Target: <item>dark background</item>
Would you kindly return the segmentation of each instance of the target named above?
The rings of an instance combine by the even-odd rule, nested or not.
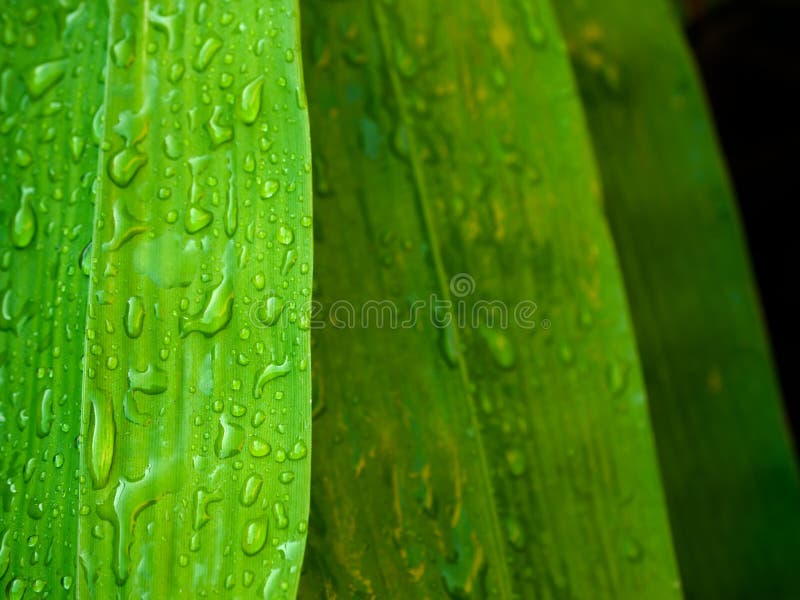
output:
[[[796,300],[792,290],[800,289],[800,270],[795,262],[800,234],[800,207],[792,206],[800,201],[800,62],[800,0],[729,0],[718,7],[706,9],[695,0],[687,24],[687,32],[702,74],[737,195],[785,399],[786,411],[795,434],[795,449],[800,438],[800,404],[798,400],[798,365],[794,360],[798,342]]]

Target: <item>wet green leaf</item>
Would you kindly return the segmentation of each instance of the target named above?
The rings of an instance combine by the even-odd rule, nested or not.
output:
[[[190,596],[293,598],[302,564],[308,516],[311,379],[308,316],[311,288],[310,153],[306,110],[296,100],[302,93],[300,60],[286,60],[287,52],[297,52],[297,12],[294,2],[243,2],[236,8],[199,2],[150,5],[134,0],[111,1],[105,113],[91,268],[84,377],[78,570],[80,597]],[[264,323],[257,316],[268,303],[271,293],[285,303],[281,318]],[[258,191],[269,180],[281,181],[280,191],[265,200]]]

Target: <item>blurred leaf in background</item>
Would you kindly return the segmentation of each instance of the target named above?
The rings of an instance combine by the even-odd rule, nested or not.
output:
[[[564,45],[548,4],[535,2],[416,2],[397,4],[352,0],[305,2],[302,22],[315,163],[317,298],[329,310],[324,328],[315,331],[315,406],[311,528],[302,597],[483,597],[680,598],[640,373],[616,261],[602,212],[599,186]],[[363,303],[376,300],[401,308],[401,320],[421,301],[427,312],[409,329],[362,325]],[[356,308],[357,326],[336,328],[345,301]],[[431,294],[453,305],[434,320],[429,315]],[[479,306],[511,310],[507,329]],[[526,326],[514,321],[517,306],[530,309]],[[481,317],[459,327],[459,312]]]
[[[661,0],[595,0],[557,3],[578,78],[603,179],[606,209],[621,259],[642,358],[679,563],[688,598],[800,598],[800,585],[793,568],[800,553],[800,487],[793,453],[736,206],[692,59],[677,25],[669,18],[670,6]]]

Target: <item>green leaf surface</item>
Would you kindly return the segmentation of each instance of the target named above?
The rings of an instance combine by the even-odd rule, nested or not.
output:
[[[92,253],[84,374],[78,569],[80,597],[293,597],[299,578],[307,527],[310,466],[310,380],[308,315],[311,286],[310,150],[297,35],[299,14],[292,0],[263,3],[162,2],[154,6],[134,0],[113,0],[110,4],[105,113]]]
[[[303,3],[304,37],[315,161],[318,316],[326,325],[314,333],[315,403],[312,520],[301,597],[308,598],[466,598],[676,598],[680,596],[640,373],[616,260],[602,214],[598,183],[565,49],[547,3],[520,1],[349,1]],[[393,303],[400,323],[417,314],[414,326],[377,326],[374,302]],[[500,302],[520,324],[503,328],[488,302]],[[452,305],[431,317],[432,295]]]
[[[80,432],[81,362],[88,282],[86,250],[91,238],[94,184],[98,149],[92,126],[102,102],[102,85],[96,69],[105,54],[105,9],[102,3],[87,3],[68,11],[61,3],[26,1],[3,5],[0,52],[0,295],[0,551],[0,585],[9,599],[44,594],[54,599],[74,595],[79,457],[76,441]]]
[[[569,41],[603,177],[608,215],[620,254],[643,362],[678,558],[688,598],[800,598],[800,584],[795,569],[800,550],[800,487],[781,409],[781,402],[732,192],[716,142],[698,79],[684,40],[662,0],[578,0],[555,3]]]

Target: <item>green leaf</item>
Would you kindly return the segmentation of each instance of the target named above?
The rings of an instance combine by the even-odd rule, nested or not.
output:
[[[79,534],[79,593],[81,597],[201,596],[291,598],[295,594],[305,543],[309,499],[310,419],[309,308],[311,277],[310,151],[297,34],[299,16],[293,0],[269,3],[243,1],[235,7],[202,2],[146,4],[136,0],[113,0],[110,4],[105,114],[92,254],[84,377]],[[262,315],[278,298],[281,314],[266,322]]]
[[[96,70],[105,52],[106,13],[103,3],[84,3],[69,12],[59,3],[26,1],[3,5],[2,40],[0,47],[0,282],[0,528],[0,584],[10,599],[40,593],[60,598],[74,593],[79,455],[76,443],[80,430],[81,362],[88,282],[87,248],[91,239],[94,183],[98,152],[91,125],[102,103],[102,86]]]
[[[675,598],[680,596],[640,374],[616,260],[602,214],[596,176],[567,58],[551,10],[539,2],[348,1],[304,3],[304,34],[316,172],[317,292],[325,327],[315,332],[315,453],[309,553],[302,582],[302,597],[490,597]],[[392,302],[401,322],[416,314],[414,327],[376,326],[374,302]],[[491,322],[486,302],[500,302],[519,323],[505,329]],[[431,317],[432,296],[454,304]],[[470,320],[460,328],[459,314]]]
[[[794,564],[800,552],[800,487],[781,409],[781,402],[733,197],[690,55],[665,3],[659,0],[599,0],[556,3],[569,41],[603,176],[608,214],[621,257],[645,372],[678,557],[687,595],[694,598],[800,597],[800,585]]]

